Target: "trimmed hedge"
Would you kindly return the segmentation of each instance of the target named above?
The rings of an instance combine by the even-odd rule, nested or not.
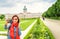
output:
[[[54,37],[51,32],[48,28],[49,27],[46,27],[42,21],[38,18],[37,22],[31,29],[28,33],[24,38],[25,39],[54,39]],[[39,21],[39,20],[40,20],[41,21]],[[40,25],[39,23],[40,22]]]

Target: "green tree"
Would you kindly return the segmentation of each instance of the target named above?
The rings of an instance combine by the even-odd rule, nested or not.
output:
[[[4,17],[5,19],[5,15],[1,14],[3,15],[0,15],[0,16],[1,21]]]
[[[56,4],[54,4],[49,8],[48,9],[48,10],[44,12],[42,16],[45,17],[49,17],[47,18],[52,17],[56,17],[56,18],[60,17],[60,0],[58,0],[54,3]]]

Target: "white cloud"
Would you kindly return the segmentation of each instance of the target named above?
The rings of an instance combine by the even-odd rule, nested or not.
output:
[[[23,0],[20,0],[20,1],[19,0],[15,0],[15,1],[14,0],[8,0],[8,2],[7,3],[11,3],[11,4],[14,4],[14,6],[13,7],[0,7],[0,13],[4,13],[5,14],[5,13],[11,13],[12,14],[13,13],[14,14],[14,13],[20,13],[20,12],[23,12],[23,8],[25,4],[27,6],[28,12],[33,12],[33,13],[42,12],[46,11],[53,3],[49,3],[49,2],[34,2],[34,0],[24,0],[24,1]],[[30,2],[30,4],[26,4]],[[33,2],[32,5],[31,2]],[[37,1],[37,0],[35,0],[35,1]],[[23,2],[26,2],[26,3]],[[14,1],[14,2],[13,1]]]

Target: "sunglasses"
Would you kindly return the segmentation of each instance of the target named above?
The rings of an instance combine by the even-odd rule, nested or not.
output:
[[[19,20],[17,19],[12,19],[15,20]]]

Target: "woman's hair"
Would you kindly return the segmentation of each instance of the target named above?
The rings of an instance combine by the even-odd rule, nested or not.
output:
[[[17,17],[18,21],[19,24],[19,17],[16,15],[15,15],[11,18],[14,19],[12,18]]]

